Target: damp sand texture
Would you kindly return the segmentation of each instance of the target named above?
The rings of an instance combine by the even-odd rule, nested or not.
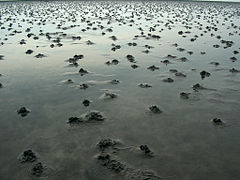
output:
[[[190,2],[161,2],[61,1],[26,1],[24,2],[0,2],[0,143],[0,180],[29,180],[35,178],[55,180],[63,179],[76,180],[129,180],[160,179],[164,178],[178,180],[240,180],[239,168],[240,164],[240,143],[239,139],[240,125],[239,119],[240,95],[240,3]]]

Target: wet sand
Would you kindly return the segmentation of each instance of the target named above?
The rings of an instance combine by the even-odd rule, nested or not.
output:
[[[224,180],[239,180],[240,150],[239,136],[240,124],[239,120],[240,92],[240,7],[240,3],[184,2],[93,2],[70,1],[36,2],[0,2],[0,9],[0,130],[0,179],[23,180],[40,178],[45,179],[118,180],[127,179],[142,180],[146,179],[207,180],[219,179]]]

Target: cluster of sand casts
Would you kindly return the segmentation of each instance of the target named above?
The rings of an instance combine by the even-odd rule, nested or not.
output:
[[[48,42],[49,48],[64,48],[65,43],[82,43],[88,46],[95,46],[98,44],[87,38],[87,33],[91,31],[99,32],[98,35],[112,41],[109,47],[110,52],[120,51],[124,48],[128,48],[130,53],[134,47],[140,47],[143,49],[139,53],[150,55],[156,47],[152,46],[152,42],[160,41],[164,32],[177,29],[175,34],[176,38],[180,38],[188,44],[190,43],[194,46],[199,43],[199,38],[209,35],[220,43],[213,44],[212,48],[219,48],[222,52],[231,50],[232,54],[225,61],[229,63],[229,67],[221,67],[221,63],[217,60],[209,60],[208,65],[226,71],[230,74],[236,74],[240,72],[237,64],[240,58],[239,53],[240,50],[239,43],[232,40],[230,36],[240,35],[240,26],[232,21],[231,18],[239,15],[237,10],[220,4],[208,9],[206,4],[197,3],[198,7],[193,3],[170,3],[166,2],[158,3],[131,3],[95,2],[68,2],[72,9],[68,11],[62,6],[65,2],[59,3],[42,3],[36,2],[34,3],[5,5],[5,9],[1,8],[0,29],[6,33],[4,38],[2,35],[0,41],[2,47],[8,43],[8,39],[18,34],[23,34],[24,39],[20,39],[16,42],[21,46],[28,44],[29,39],[34,40],[36,43],[43,39]],[[96,157],[96,162],[113,173],[117,173],[126,179],[151,180],[166,178],[174,178],[174,176],[162,177],[149,170],[136,169],[118,157],[118,152],[132,150],[137,153],[141,153],[150,158],[154,158],[155,154],[148,145],[144,144],[134,146],[125,146],[121,141],[112,139],[102,139],[100,142],[96,142],[96,149],[100,152]],[[134,54],[124,54],[121,60],[117,58],[106,60],[105,65],[107,67],[117,66],[124,63],[134,71],[140,68],[150,71],[160,71],[162,65],[169,67],[168,72],[160,76],[162,83],[174,83],[180,78],[188,79],[188,71],[184,72],[175,68],[171,68],[172,64],[181,64],[187,63],[192,60],[191,56],[196,53],[205,58],[208,50],[195,52],[173,41],[170,46],[175,48],[182,56],[171,54],[163,54],[155,64],[150,64],[143,68]],[[98,83],[116,86],[125,81],[120,79],[108,79],[102,82],[96,81],[89,81],[76,83],[72,76],[78,77],[89,76],[95,74],[86,68],[81,67],[81,63],[87,55],[83,52],[79,54],[73,54],[67,59],[61,59],[66,62],[68,67],[75,68],[73,72],[64,74],[70,76],[59,82],[70,87],[78,88],[82,91],[88,91],[88,88]],[[200,91],[218,91],[211,87],[205,87],[202,82],[206,79],[211,77],[215,72],[209,72],[209,70],[192,68],[188,70],[193,72],[201,78],[201,82],[196,81],[196,84],[188,84],[192,87],[192,91],[187,92],[179,91],[178,97],[184,101],[191,100],[195,94]],[[31,171],[31,176],[40,177],[46,175],[49,171],[48,166],[43,164],[38,157],[37,153],[30,149],[22,152],[19,157],[20,163],[33,163]],[[102,112],[92,109],[83,114],[78,117],[71,117],[63,123],[67,123],[72,127],[80,126],[85,123],[100,123],[106,119]],[[128,27],[137,28],[135,35],[129,38],[129,42],[120,41],[122,36],[114,32],[117,25],[120,28]],[[43,60],[51,57],[43,52],[38,52],[36,47],[35,49],[25,49],[24,55],[31,56],[37,60]],[[121,92],[113,91],[106,89],[100,98],[105,99],[114,99],[120,97]],[[164,112],[159,104],[154,104],[149,106],[147,110],[153,115],[160,116]],[[219,127],[225,127],[226,123],[219,117],[214,117],[207,122]],[[18,108],[16,113],[23,117],[33,112],[30,107],[23,107]],[[154,88],[154,84],[146,82],[136,83],[136,88]],[[222,38],[218,26],[223,26],[229,33],[229,39]],[[87,98],[80,103],[91,109],[91,103],[96,100]],[[47,26],[50,23],[55,26],[56,32],[43,30],[41,27]],[[1,51],[0,61],[8,61],[8,55]],[[71,30],[78,28],[82,35],[71,34]],[[9,88],[1,81],[0,88]],[[148,40],[148,44],[141,44],[142,39]],[[6,74],[0,74],[1,79]],[[151,24],[146,27],[144,23]]]

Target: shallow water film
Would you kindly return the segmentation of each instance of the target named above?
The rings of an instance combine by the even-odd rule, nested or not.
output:
[[[0,156],[0,180],[57,179],[77,180],[157,180],[163,178],[177,180],[240,180],[239,168],[240,164],[240,142],[239,138],[240,126],[239,118],[240,96],[240,3],[180,2],[98,2],[66,1],[36,2],[0,2]]]

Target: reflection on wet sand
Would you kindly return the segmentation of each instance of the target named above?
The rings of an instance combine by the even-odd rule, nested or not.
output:
[[[0,100],[1,163],[0,178],[5,179],[30,179],[37,177],[49,179],[116,180],[129,179],[143,180],[170,179],[239,179],[238,168],[240,164],[239,152],[240,148],[239,139],[239,77],[240,73],[239,58],[240,25],[239,21],[240,7],[239,3],[187,2],[112,2],[79,1],[35,2],[2,2],[0,8]]]

